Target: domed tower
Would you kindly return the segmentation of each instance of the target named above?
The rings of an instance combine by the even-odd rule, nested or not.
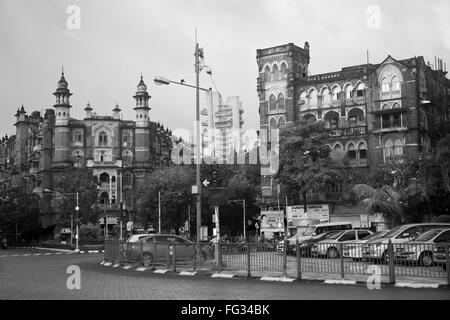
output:
[[[69,126],[70,118],[70,109],[71,107],[69,99],[72,94],[68,88],[68,84],[64,77],[64,71],[62,71],[61,79],[58,82],[56,91],[52,94],[56,97],[56,102],[54,106],[55,110],[55,126],[54,145],[55,151],[54,162],[60,165],[68,165],[71,159],[70,152],[70,130]]]
[[[135,142],[135,161],[138,163],[149,162],[149,157],[150,134],[149,125],[150,121],[149,116],[149,110],[150,110],[148,102],[151,97],[150,96],[147,91],[147,87],[143,81],[143,77],[141,74],[141,79],[137,87],[137,91],[134,97],[136,101],[136,105],[134,109],[136,112]]]

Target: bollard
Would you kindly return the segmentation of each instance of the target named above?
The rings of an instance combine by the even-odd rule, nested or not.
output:
[[[388,247],[388,255],[389,273],[389,283],[393,285],[396,282],[395,277],[395,271],[394,256],[394,252],[393,245],[390,239],[389,238]]]
[[[288,242],[285,238],[284,242],[283,263],[283,276],[286,277],[287,275],[287,256]]]
[[[196,248],[197,250],[196,246],[196,242],[194,242],[193,245],[193,266],[194,272],[195,272],[197,268],[196,267],[196,259],[197,255]]]
[[[141,264],[144,265],[143,254],[143,242],[141,242],[140,245],[140,252]]]
[[[250,278],[251,276],[251,270],[250,253],[250,244],[246,242],[244,242],[244,245],[247,244],[247,278]]]
[[[447,285],[450,286],[450,261],[449,257],[450,253],[449,254],[450,248],[450,246],[448,245],[446,245],[446,263],[447,279]]]
[[[344,268],[344,264],[343,249],[343,244],[341,243],[339,247],[339,253],[340,263],[341,275],[341,279],[343,280],[345,276]]]
[[[221,241],[219,238],[218,245],[218,267],[219,273],[222,272],[222,256],[221,252],[222,250],[221,245]]]
[[[296,249],[297,267],[297,280],[301,280],[302,279],[301,270],[301,261],[300,252],[300,248],[299,243],[297,238],[296,240]]]
[[[173,268],[173,272],[176,272],[176,243],[173,244],[172,258]]]

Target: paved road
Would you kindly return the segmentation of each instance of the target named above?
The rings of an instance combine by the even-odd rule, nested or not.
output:
[[[213,300],[217,299],[234,300],[246,299],[255,300],[332,299],[450,299],[450,290],[444,289],[420,289],[398,288],[386,286],[379,290],[368,290],[365,286],[329,285],[315,282],[275,283],[256,280],[230,279],[214,279],[207,277],[187,277],[175,275],[160,275],[151,273],[101,267],[99,263],[103,260],[103,254],[59,254],[35,255],[43,251],[17,250],[8,250],[7,253],[0,251],[0,299],[137,299],[176,300],[180,299],[191,300]],[[66,285],[67,279],[70,275],[66,273],[67,267],[73,265],[78,265],[81,271],[81,290],[69,290]]]

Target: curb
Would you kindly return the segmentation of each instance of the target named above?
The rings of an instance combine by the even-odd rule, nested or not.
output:
[[[29,250],[33,249],[40,250],[46,250],[55,252],[68,253],[77,253],[81,254],[94,253],[104,253],[104,250],[90,250],[80,251],[76,252],[75,250],[63,249],[54,248],[38,247],[11,247],[11,249],[24,249]]]
[[[121,266],[121,269],[126,270],[142,272],[150,272],[156,274],[166,274],[182,276],[197,277],[205,277],[225,279],[244,279],[248,280],[250,279],[269,282],[280,282],[284,283],[303,282],[317,282],[330,285],[332,284],[337,285],[367,285],[367,283],[363,281],[351,280],[337,280],[329,279],[325,280],[321,279],[305,278],[273,277],[250,276],[250,277],[234,274],[227,274],[214,271],[174,271],[166,269],[156,269],[155,267],[149,268],[128,265],[126,266]],[[448,285],[444,284],[408,283],[399,283],[394,284],[384,283],[380,284],[383,286],[393,286],[401,288],[429,289],[448,288]],[[110,262],[101,261],[99,266],[117,268],[120,264],[114,264]]]

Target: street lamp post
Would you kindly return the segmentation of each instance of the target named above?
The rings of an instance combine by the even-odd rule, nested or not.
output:
[[[200,51],[198,43],[196,43],[195,52],[195,64],[196,82],[196,86],[186,84],[183,79],[181,82],[172,81],[160,76],[155,77],[154,82],[158,85],[168,85],[171,83],[192,88],[196,89],[196,150],[195,154],[196,158],[196,175],[197,197],[196,205],[197,209],[197,231],[196,242],[199,243],[200,239],[201,215],[201,189],[200,160],[201,153],[200,136],[200,115],[199,92],[200,90],[210,93],[211,100],[212,102],[212,88],[207,89],[199,87],[199,74],[202,68],[200,65]]]

